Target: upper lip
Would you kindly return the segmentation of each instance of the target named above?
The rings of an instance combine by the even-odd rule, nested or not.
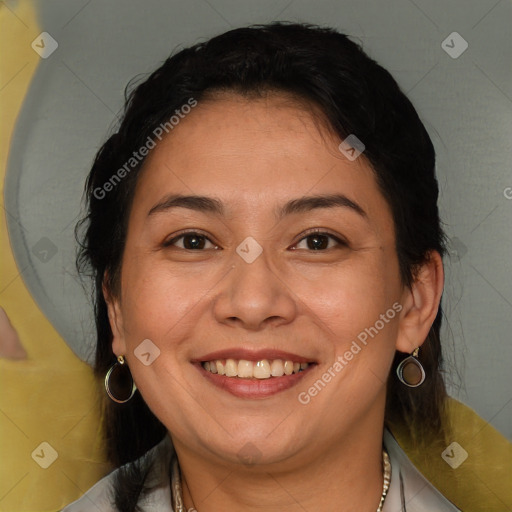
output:
[[[203,362],[207,361],[229,359],[254,361],[253,362],[264,360],[264,359],[271,360],[279,359],[302,363],[307,363],[316,362],[314,359],[301,356],[288,352],[275,349],[264,349],[252,350],[241,348],[234,348],[232,349],[225,349],[212,352],[200,357],[193,359],[193,362]]]

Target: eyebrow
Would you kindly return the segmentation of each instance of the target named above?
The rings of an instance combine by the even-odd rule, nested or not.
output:
[[[362,217],[367,219],[367,214],[361,206],[343,194],[332,194],[330,195],[324,195],[306,196],[291,200],[275,210],[275,216],[279,220],[288,215],[308,212],[317,209],[342,207],[351,209]],[[158,213],[165,212],[178,207],[185,208],[204,213],[211,213],[223,216],[225,211],[223,203],[219,200],[211,197],[195,195],[172,194],[165,197],[150,209],[148,217]]]

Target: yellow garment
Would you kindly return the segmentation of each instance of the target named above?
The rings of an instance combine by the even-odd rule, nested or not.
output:
[[[405,433],[405,429],[400,425],[392,425],[392,431],[399,443],[413,463],[438,490],[464,512],[512,512],[512,444],[491,425],[485,421],[466,405],[450,398],[447,405],[447,424],[451,426],[452,436],[447,441],[448,446],[441,442],[430,445],[428,451],[419,450],[411,441]],[[453,442],[458,443],[467,454],[467,459],[454,469],[447,464],[440,454]]]
[[[25,286],[10,249],[4,208],[0,208],[0,304],[6,311],[28,354],[28,359],[19,361],[0,360],[0,512],[51,512],[59,510],[79,497],[110,470],[105,460],[100,427],[99,394],[90,367],[75,356],[38,308]],[[428,452],[419,452],[407,439],[399,425],[393,426],[393,433],[414,463],[435,486],[464,512],[503,512],[512,510],[512,447],[508,441],[467,407],[454,400],[450,400],[448,414],[456,435],[455,439],[468,453],[468,459],[454,470],[440,457],[445,446],[432,446]],[[21,0],[13,12],[4,3],[0,4],[0,44],[3,49],[0,64],[0,105],[2,117],[0,140],[0,200],[3,207],[3,187],[7,156],[14,122],[39,59],[30,44],[42,30],[38,27],[33,2]],[[36,463],[41,452],[48,456],[49,449],[43,442],[48,443],[57,453],[57,458],[46,470]]]

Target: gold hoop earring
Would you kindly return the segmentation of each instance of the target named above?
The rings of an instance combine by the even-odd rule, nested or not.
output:
[[[417,358],[419,353],[419,346],[408,357],[401,361],[396,370],[398,378],[402,383],[408,387],[415,388],[420,386],[425,380],[426,375],[423,367],[421,363]]]
[[[128,367],[125,363],[124,357],[121,355],[117,357],[117,361],[110,367],[105,377],[104,383],[107,394],[112,401],[121,404],[128,402],[133,396],[137,388],[130,371]],[[117,379],[121,382],[119,383],[114,382],[113,385],[114,390],[111,389],[111,377],[114,372],[118,374]],[[128,384],[130,380],[132,384]],[[130,391],[126,391],[127,387]]]

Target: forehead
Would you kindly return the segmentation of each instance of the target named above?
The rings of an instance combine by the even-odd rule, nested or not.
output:
[[[214,196],[236,203],[252,205],[256,208],[273,207],[278,203],[300,195],[333,193],[338,192],[351,195],[354,199],[367,205],[370,210],[374,207],[387,208],[384,200],[377,187],[373,171],[363,156],[351,162],[338,148],[340,138],[330,130],[322,115],[313,107],[286,95],[274,94],[259,98],[247,98],[227,93],[198,103],[149,154],[138,181],[136,201],[148,202],[170,192]]]

